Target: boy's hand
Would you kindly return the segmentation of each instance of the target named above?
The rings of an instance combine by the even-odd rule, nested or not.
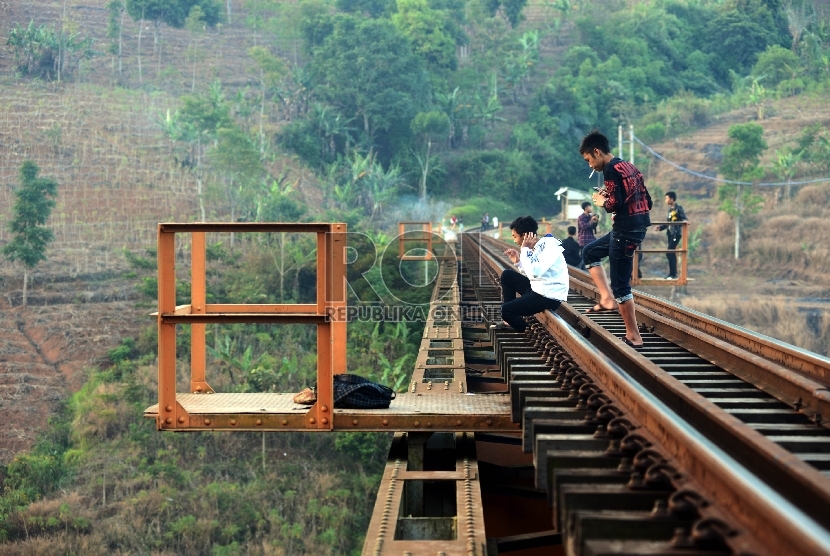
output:
[[[530,249],[533,249],[538,241],[538,238],[535,233],[530,232],[524,235],[522,243],[522,247],[526,247]]]
[[[509,248],[504,251],[504,254],[510,258],[510,259],[514,264],[518,262],[520,258],[520,254],[519,253],[516,249],[512,248]]]

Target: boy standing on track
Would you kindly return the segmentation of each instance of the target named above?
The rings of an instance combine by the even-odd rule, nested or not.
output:
[[[567,229],[568,237],[562,242],[564,258],[567,264],[581,269],[582,263],[581,249],[576,239],[577,229],[573,226],[569,226]]]
[[[676,201],[676,193],[672,191],[666,192],[665,201],[668,208],[667,221],[672,222],[686,221],[686,216],[684,210]],[[667,230],[668,250],[675,250],[682,239],[682,226],[677,226],[661,225],[656,227],[657,231]],[[669,272],[665,279],[678,279],[677,264],[677,257],[675,253],[668,252],[666,255],[669,265]]]
[[[577,219],[577,227],[578,233],[577,240],[580,248],[596,240],[595,235],[598,222],[598,217],[592,214],[593,208],[591,202],[586,201],[581,204],[583,212]]]
[[[523,317],[531,315],[547,310],[555,311],[567,297],[569,285],[569,276],[560,241],[549,234],[541,238],[537,237],[538,224],[532,216],[524,216],[516,219],[510,225],[513,241],[521,246],[520,252],[511,248],[503,251],[516,266],[518,270],[507,269],[502,272],[501,279],[502,294],[504,302],[501,309],[504,325],[490,325],[493,329],[508,325],[521,333],[528,326]],[[517,298],[517,293],[522,295]]]
[[[612,155],[607,137],[598,131],[593,131],[584,137],[580,146],[580,153],[592,169],[604,173],[604,188],[594,193],[592,197],[594,203],[613,214],[612,232],[583,247],[583,260],[600,294],[600,301],[586,313],[606,312],[619,310],[625,324],[626,333],[621,339],[631,347],[638,348],[643,347],[643,340],[637,328],[633,295],[630,283],[633,266],[633,258],[651,223],[649,213],[652,206],[652,200],[645,186],[642,174],[632,164]],[[600,260],[609,256],[611,280],[610,287]]]

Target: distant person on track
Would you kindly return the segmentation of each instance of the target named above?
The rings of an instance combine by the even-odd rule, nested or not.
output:
[[[564,257],[567,264],[581,269],[582,263],[581,249],[575,237],[577,230],[575,226],[569,226],[567,229],[568,236],[562,243]]]
[[[687,220],[684,210],[676,201],[677,197],[675,192],[671,191],[666,193],[665,202],[668,208],[667,222],[681,222]],[[670,250],[675,250],[682,239],[682,226],[659,225],[654,228],[658,231],[666,230],[668,243],[667,248]],[[665,279],[670,280],[678,279],[677,264],[677,255],[671,252],[666,254],[669,265],[669,271]]]
[[[504,252],[516,266],[518,270],[506,269],[501,273],[501,285],[504,304],[501,308],[503,323],[491,325],[492,328],[504,328],[508,326],[520,332],[525,331],[527,324],[523,317],[531,315],[547,310],[555,311],[567,297],[569,286],[569,277],[561,243],[558,239],[549,234],[541,238],[536,235],[538,224],[532,216],[524,216],[516,219],[510,225],[513,242],[520,246],[520,251],[510,248]]]
[[[633,258],[651,223],[649,213],[652,206],[652,201],[640,171],[630,163],[612,155],[607,136],[595,130],[584,137],[579,148],[580,154],[593,170],[603,172],[604,187],[593,194],[592,199],[595,204],[602,207],[609,213],[613,213],[613,223],[611,232],[583,247],[583,260],[600,294],[600,301],[586,313],[619,311],[625,324],[625,334],[621,339],[631,347],[638,348],[643,347],[643,340],[637,327],[633,295],[630,284],[633,266]],[[609,256],[611,280],[610,288],[601,260]]]
[[[578,229],[577,241],[580,248],[596,240],[595,234],[599,219],[597,215],[592,214],[593,210],[592,202],[586,201],[581,204],[583,212],[577,219],[577,231]]]

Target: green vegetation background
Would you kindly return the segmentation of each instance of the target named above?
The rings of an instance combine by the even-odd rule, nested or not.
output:
[[[175,0],[169,12],[150,0],[111,0],[108,38],[95,49],[85,30],[19,22],[7,39],[20,79],[73,80],[85,60],[105,54],[120,62],[120,26],[124,16],[186,31],[193,40],[180,60],[184,72],[193,66],[194,85],[157,124],[169,143],[168,157],[196,181],[200,215],[240,221],[336,220],[366,234],[366,245],[389,246],[393,223],[405,216],[436,221],[456,213],[471,228],[486,210],[505,221],[528,210],[539,216],[559,212],[552,192],[563,186],[587,189],[586,168],[576,149],[583,134],[596,127],[613,136],[617,125],[637,124],[638,136],[648,144],[704,126],[720,114],[750,104],[762,119],[766,101],[801,94],[826,94],[830,72],[830,28],[823,3],[771,0],[553,1],[533,8],[547,15],[525,22],[526,0],[363,0],[245,1],[242,20],[260,42],[248,52],[250,87],[228,88],[218,81],[195,90],[195,66],[203,59],[198,36],[228,16],[214,0]],[[159,434],[141,412],[156,401],[155,331],[151,329],[109,353],[109,363],[90,370],[87,384],[70,398],[30,453],[21,454],[0,470],[0,550],[9,554],[359,554],[389,441],[385,434]],[[298,327],[237,326],[210,329],[210,357],[217,390],[245,392],[296,391],[314,381],[314,330]],[[274,303],[307,300],[312,296],[314,247],[298,236],[267,239],[242,236],[209,246],[211,301]],[[422,323],[353,323],[349,332],[349,369],[401,389],[413,364]],[[816,126],[805,131],[797,144],[780,152],[778,166],[757,171],[788,180],[830,172],[830,134]],[[315,175],[322,192],[319,206],[305,206],[275,161],[291,156]],[[154,253],[125,253],[132,269],[129,275],[150,306],[156,291]],[[397,284],[383,289],[376,266],[353,294],[364,301],[375,292],[388,303]],[[123,85],[152,90],[155,86],[149,66]],[[289,38],[301,46],[293,57],[281,57],[273,45]],[[371,252],[360,249],[361,268],[373,268]],[[180,330],[180,353],[187,353],[188,330]]]

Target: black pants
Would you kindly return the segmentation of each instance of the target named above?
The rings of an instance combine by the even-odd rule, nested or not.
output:
[[[666,256],[668,260],[669,266],[669,275],[673,277],[678,276],[677,269],[677,257],[675,253],[667,253]],[[681,237],[674,238],[668,237],[668,249],[675,250],[681,239]]]
[[[532,315],[547,310],[555,311],[560,305],[562,301],[547,298],[531,290],[530,280],[525,276],[511,269],[505,269],[501,275],[501,282],[503,298],[502,313],[502,319],[517,331],[523,332],[528,325],[522,317]],[[518,293],[521,297],[515,298]]]

